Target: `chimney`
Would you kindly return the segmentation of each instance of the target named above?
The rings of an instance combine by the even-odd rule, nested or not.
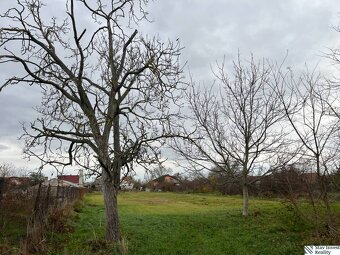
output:
[[[84,179],[83,174],[83,169],[80,169],[79,172],[79,186],[83,187],[82,186],[84,185],[84,182],[83,177]]]

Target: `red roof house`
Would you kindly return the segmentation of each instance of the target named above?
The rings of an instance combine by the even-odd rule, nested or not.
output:
[[[167,175],[163,175],[153,180],[146,184],[146,186],[148,189],[155,190],[172,191],[175,186],[179,186],[180,184],[180,183],[177,178],[177,177],[166,174]]]
[[[80,179],[79,175],[59,175],[58,178],[58,180],[62,180],[74,183],[75,184],[79,185],[80,183],[79,184]]]

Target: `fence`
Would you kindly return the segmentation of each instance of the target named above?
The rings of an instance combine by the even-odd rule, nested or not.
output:
[[[14,188],[8,185],[0,180],[0,207],[2,212],[0,212],[0,232],[6,233],[6,228],[10,226],[11,221],[22,221],[20,225],[22,229],[21,244],[21,254],[31,254],[37,252],[44,252],[46,235],[48,230],[49,231],[59,223],[55,220],[57,215],[64,216],[66,210],[76,201],[80,199],[84,196],[86,189],[77,187],[56,185],[58,186],[45,185],[41,183],[34,186],[24,187],[19,186]],[[4,234],[3,238],[10,239],[10,237]],[[1,226],[6,226],[5,228],[1,230]]]
[[[5,182],[4,178],[0,177],[0,199],[1,199],[4,187],[4,182]]]
[[[56,222],[50,222],[52,221],[51,217],[60,214],[62,215],[65,209],[66,208],[75,201],[81,199],[85,193],[85,189],[76,187],[69,186],[65,187],[61,186],[43,186],[40,184],[37,189],[36,194],[33,212],[29,220],[27,227],[27,234],[26,239],[24,245],[24,253],[28,254],[32,252],[43,251],[44,249],[44,242],[46,233],[51,227],[55,227]]]

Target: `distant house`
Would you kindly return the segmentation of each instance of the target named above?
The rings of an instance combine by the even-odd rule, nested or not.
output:
[[[33,184],[33,182],[31,178],[29,177],[2,177],[0,181],[0,193],[6,193],[7,191],[20,190],[25,190],[32,186]]]
[[[58,180],[63,181],[67,181],[67,182],[79,185],[79,175],[59,175],[58,178]]]
[[[59,178],[59,175],[57,180],[57,178],[53,178],[49,180],[44,181],[42,184],[44,186],[48,186],[55,187],[59,186],[60,187],[81,187],[83,186],[79,185],[79,181],[78,183],[71,181],[68,180],[68,178]]]
[[[163,191],[173,191],[176,187],[180,185],[180,181],[177,178],[177,177],[169,175],[163,175],[149,182],[145,185],[146,190]]]
[[[32,182],[32,179],[29,177],[5,177],[6,184],[14,187],[17,186],[30,186]]]
[[[80,185],[70,181],[64,180],[68,178],[59,178],[59,175],[58,178],[53,178],[49,180],[47,178],[41,183],[37,184],[29,189],[29,193],[31,196],[35,196],[40,188],[44,194],[49,194],[49,196],[56,197],[61,199],[66,196],[69,192],[74,192],[77,190],[76,192],[81,192],[79,193],[84,194],[86,192],[86,188],[83,187],[83,185]]]
[[[58,180],[67,181],[67,182],[75,184],[81,187],[84,185],[83,175],[83,171],[81,170],[79,170],[79,175],[60,175],[58,176]]]
[[[132,176],[126,176],[122,178],[120,184],[120,190],[126,191],[130,191],[134,189],[134,187],[135,181]],[[88,186],[95,190],[102,191],[103,189],[103,181],[101,176],[97,178],[96,179],[96,180]]]
[[[133,177],[129,176],[124,177],[121,181],[120,185],[120,189],[123,190],[129,191],[133,190],[134,186],[134,182]]]

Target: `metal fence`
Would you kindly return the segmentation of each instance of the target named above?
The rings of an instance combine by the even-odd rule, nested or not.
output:
[[[28,187],[20,187],[10,188],[3,179],[0,178],[0,208],[3,210],[0,213],[0,227],[3,225],[1,222],[7,222],[6,218],[11,217],[13,218],[19,212],[26,215],[27,213],[27,223],[26,235],[21,238],[21,254],[30,254],[38,252],[44,252],[46,236],[47,232],[50,231],[53,226],[52,218],[58,214],[63,215],[66,209],[71,208],[74,202],[82,198],[86,192],[86,188],[82,188],[69,186],[59,186],[43,185],[43,183]],[[0,232],[4,232],[0,228]]]
[[[32,252],[40,252],[44,250],[44,244],[43,240],[45,240],[46,233],[50,228],[54,224],[51,224],[51,215],[55,215],[62,211],[71,204],[76,201],[82,198],[86,192],[86,188],[81,188],[69,186],[65,187],[61,186],[43,186],[40,184],[34,193],[36,194],[35,198],[33,211],[27,225],[27,235],[25,240],[23,249],[24,253],[28,254]]]

